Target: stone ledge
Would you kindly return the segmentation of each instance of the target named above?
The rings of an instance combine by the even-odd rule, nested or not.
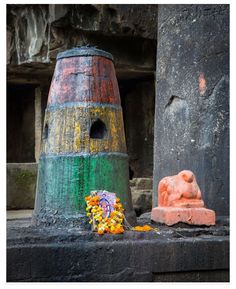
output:
[[[204,226],[198,227],[187,226],[184,228],[159,225],[159,232],[139,232],[127,231],[122,235],[98,235],[89,231],[80,231],[76,229],[56,230],[35,228],[30,226],[30,220],[23,219],[8,221],[7,262],[7,281],[110,281],[169,281],[174,281],[183,278],[183,273],[187,276],[185,281],[210,281],[206,272],[210,271],[213,281],[228,281],[229,257],[229,229],[226,222],[217,222],[216,226],[208,227]],[[219,270],[222,274],[217,275],[215,270]],[[152,224],[155,228],[158,224]],[[186,272],[192,272],[189,276]],[[170,276],[168,280],[167,272]]]

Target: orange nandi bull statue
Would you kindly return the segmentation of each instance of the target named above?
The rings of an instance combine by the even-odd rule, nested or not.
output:
[[[168,225],[172,225],[179,222],[182,222],[195,225],[215,225],[215,212],[204,207],[204,203],[202,199],[201,192],[194,175],[191,171],[185,170],[174,176],[169,176],[164,178],[159,182],[158,189],[158,207],[152,209],[151,218],[154,222],[164,223]]]

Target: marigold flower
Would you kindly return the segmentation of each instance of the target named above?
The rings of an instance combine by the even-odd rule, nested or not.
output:
[[[138,231],[144,231],[142,232],[146,231],[150,231],[154,229],[153,228],[147,225],[143,225],[145,226],[135,226],[133,229],[133,230]]]

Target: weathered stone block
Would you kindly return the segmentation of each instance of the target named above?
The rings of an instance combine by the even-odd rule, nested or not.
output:
[[[153,180],[152,178],[136,178],[135,180],[136,188],[139,189],[147,189],[152,190]]]
[[[131,193],[132,197],[133,206],[137,215],[139,216],[139,215],[144,213],[150,211],[152,207],[152,178],[133,178],[130,182]]]
[[[37,171],[37,163],[8,163],[7,166],[7,209],[27,209],[34,208],[35,192],[36,187]]]
[[[136,189],[141,189],[141,190],[143,189],[152,190],[153,183],[153,179],[151,178],[134,178],[130,180],[130,186],[132,187],[136,187]]]
[[[139,215],[144,213],[150,211],[152,207],[152,190],[138,190],[135,188],[131,187],[131,191],[132,199],[133,206],[137,215],[139,216]]]

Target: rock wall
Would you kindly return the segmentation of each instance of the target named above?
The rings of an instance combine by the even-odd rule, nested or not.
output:
[[[116,67],[123,77],[129,72],[135,72],[145,74],[155,70],[156,25],[157,9],[157,5],[91,5],[93,4],[85,5],[57,5],[53,4],[47,5],[28,5],[7,5],[7,42],[8,50],[7,61],[8,65],[9,81],[15,82],[24,81],[39,82],[39,77],[45,81],[52,74],[57,53],[76,46],[88,44],[97,46],[98,48],[106,50],[114,55]],[[27,75],[31,76],[31,80]]]
[[[159,5],[158,20],[158,43],[157,54],[155,128],[154,147],[154,165],[153,206],[157,206],[157,184],[163,176],[173,175],[184,169],[192,170],[195,174],[199,183],[206,206],[216,211],[216,215],[229,215],[229,209],[229,5]]]

